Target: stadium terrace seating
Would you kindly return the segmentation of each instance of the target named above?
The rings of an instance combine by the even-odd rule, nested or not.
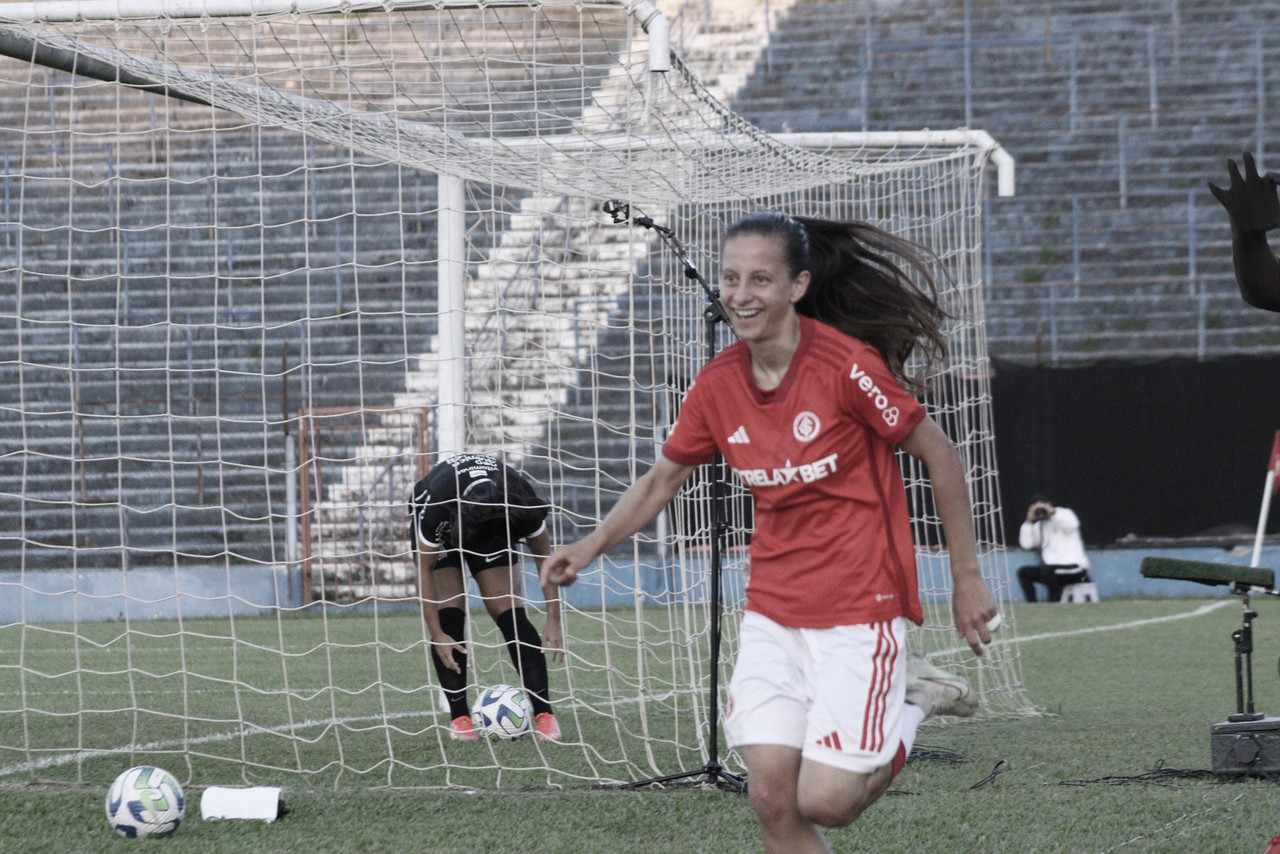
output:
[[[1256,101],[1280,82],[1280,6],[1259,2],[1225,4],[1194,0],[1137,0],[1127,3],[925,0],[870,4],[859,0],[805,0],[780,19],[761,65],[732,100],[733,108],[767,130],[812,131],[974,127],[988,130],[1017,160],[1017,198],[992,200],[986,234],[988,257],[987,336],[993,357],[1016,362],[1066,364],[1097,359],[1274,352],[1280,341],[1274,317],[1244,306],[1233,281],[1225,213],[1204,187],[1207,181],[1226,182],[1225,159],[1247,149],[1263,154],[1280,129],[1280,110]]]
[[[284,389],[290,406],[386,405],[404,390],[405,374],[435,333],[435,180],[428,174],[351,161],[321,147],[301,152],[295,136],[228,127],[218,148],[159,152],[174,162],[205,163],[167,191],[189,196],[200,216],[152,227],[141,217],[153,203],[147,167],[133,164],[129,182],[102,182],[113,167],[111,150],[79,149],[75,231],[40,213],[48,200],[29,194],[21,227],[0,226],[0,267],[32,271],[0,294],[0,314],[24,321],[0,328],[0,346],[21,359],[0,369],[0,431],[24,453],[0,455],[0,566],[29,569],[180,563],[230,553],[270,561],[275,546],[261,537],[261,522],[284,506],[283,477],[264,484],[262,448],[269,448],[272,470],[283,468]],[[991,201],[986,234],[988,339],[993,357],[1027,363],[1067,364],[1109,357],[1274,352],[1280,343],[1275,317],[1243,306],[1232,281],[1225,216],[1203,185],[1225,179],[1224,159],[1248,148],[1265,154],[1280,125],[1280,109],[1257,106],[1260,68],[1264,94],[1280,83],[1280,4],[1180,0],[964,3],[960,0],[799,0],[777,14],[762,55],[748,74],[731,65],[757,55],[748,45],[726,52],[733,32],[758,32],[759,20],[713,21],[719,67],[690,55],[704,79],[719,81],[737,111],[769,131],[944,129],[968,124],[988,130],[1018,161],[1018,197]],[[566,413],[531,450],[558,460],[569,530],[598,516],[592,478],[623,486],[654,437],[629,435],[604,395]],[[599,343],[596,367],[621,396],[662,383],[620,356],[634,340],[616,317]],[[145,141],[154,122],[178,121],[186,107],[169,103],[122,117],[110,105],[77,113],[82,127],[127,127]],[[229,225],[241,210],[272,227],[270,245],[212,239],[199,227],[212,203]],[[0,129],[21,127],[22,97],[0,93]],[[505,228],[501,216],[468,222],[473,242]],[[126,227],[117,243],[93,238],[114,216]],[[324,167],[303,187],[295,167],[302,156]],[[311,205],[309,230],[292,225],[299,197]],[[48,122],[57,127],[68,107],[55,96]],[[102,371],[67,371],[98,357]],[[490,200],[499,211],[513,212],[516,200]],[[18,402],[32,414],[19,426],[13,413]],[[179,464],[149,467],[145,460],[170,457]],[[182,253],[150,251],[180,240]],[[72,341],[64,331],[68,315],[78,320]],[[61,338],[41,321],[62,320]]]
[[[2,296],[4,314],[22,321],[0,327],[0,346],[19,359],[4,366],[0,380],[1,420],[9,438],[20,436],[23,453],[0,456],[0,482],[13,499],[0,502],[0,525],[13,536],[0,540],[0,559],[6,567],[166,565],[233,552],[271,561],[273,544],[261,535],[261,520],[284,500],[283,483],[263,482],[263,448],[271,468],[283,470],[286,421],[301,407],[350,406],[353,387],[364,405],[387,405],[402,388],[405,366],[435,333],[435,176],[357,162],[314,148],[307,154],[317,166],[302,187],[297,138],[282,132],[227,133],[216,148],[171,152],[181,180],[151,181],[161,167],[121,166],[123,181],[100,181],[113,167],[109,152],[77,152],[75,222],[65,223],[66,200],[27,196],[21,227],[11,228],[0,248],[2,266],[26,271]],[[252,222],[267,223],[265,242],[231,240],[229,228]],[[299,224],[296,208],[302,197],[310,204],[311,228]],[[215,205],[221,241],[206,226]],[[23,549],[20,536],[55,548]],[[20,427],[13,412],[19,404],[29,413]],[[118,241],[97,236],[117,224]],[[171,220],[157,224],[154,211],[170,211]],[[49,175],[65,174],[51,161]],[[187,224],[183,211],[200,212]]]

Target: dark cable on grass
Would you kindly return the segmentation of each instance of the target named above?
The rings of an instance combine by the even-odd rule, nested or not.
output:
[[[914,745],[909,755],[908,762],[925,761],[934,761],[952,765],[964,764],[970,761],[968,757],[948,748],[934,747],[923,745]]]
[[[917,745],[912,750],[909,756],[908,762],[927,761],[934,761],[952,765],[961,765],[972,761],[967,757],[951,749]],[[1007,760],[1001,759],[995,765],[987,776],[973,785],[968,787],[969,790],[977,789],[993,781],[1001,774],[1008,770],[1009,766]],[[891,789],[885,795],[914,795],[919,793],[913,791],[901,789]]]
[[[948,748],[936,747],[918,744],[913,746],[907,760],[907,764],[919,762],[939,762],[951,765],[961,765],[970,761],[966,756]],[[885,793],[887,796],[916,795],[920,793],[904,789],[891,789]]]
[[[1151,771],[1134,776],[1111,775],[1092,779],[1060,781],[1060,785],[1073,786],[1082,786],[1101,783],[1109,785],[1123,785],[1133,783],[1153,783],[1161,785],[1169,785],[1172,781],[1194,779],[1206,779],[1224,782],[1232,782],[1242,779],[1236,775],[1225,775],[1214,771],[1198,769],[1177,769],[1165,768],[1162,761]],[[1270,782],[1280,782],[1274,775],[1262,775]]]
[[[973,785],[969,787],[969,790],[975,790],[992,782],[1001,774],[1008,770],[1009,766],[1007,760],[1002,759],[997,762],[988,775]]]

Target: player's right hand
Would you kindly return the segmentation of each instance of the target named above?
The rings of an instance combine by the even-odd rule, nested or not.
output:
[[[447,668],[457,673],[461,673],[461,667],[455,659],[455,652],[465,654],[467,649],[448,636],[443,636],[439,639],[433,639],[433,644],[440,659]]]

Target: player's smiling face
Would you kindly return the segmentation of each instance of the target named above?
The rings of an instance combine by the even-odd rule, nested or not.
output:
[[[746,233],[729,239],[722,246],[720,293],[722,303],[739,338],[751,343],[767,342],[788,333],[795,328],[796,316],[794,305],[804,294],[809,281],[809,274],[804,270],[794,277],[788,269],[782,240],[770,235]]]

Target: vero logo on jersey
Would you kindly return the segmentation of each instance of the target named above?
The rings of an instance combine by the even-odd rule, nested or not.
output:
[[[896,426],[900,416],[899,408],[889,406],[889,399],[878,387],[873,379],[855,363],[852,367],[850,377],[861,391],[863,391],[881,413],[884,420],[889,426]]]
[[[783,467],[737,470],[737,474],[745,485],[758,487],[783,486],[795,483],[810,483],[823,479],[836,471],[838,454],[834,453],[815,462],[794,466],[789,459]]]

